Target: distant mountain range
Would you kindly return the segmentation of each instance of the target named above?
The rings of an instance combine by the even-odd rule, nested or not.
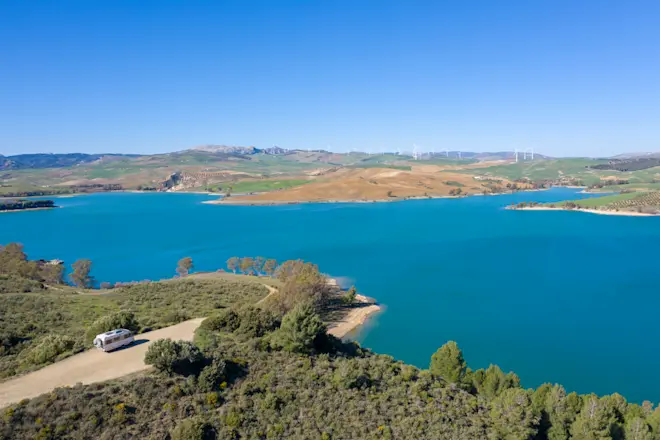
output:
[[[7,156],[0,155],[0,170],[42,169],[49,168],[68,168],[86,164],[109,162],[128,159],[156,156],[165,157],[170,156],[178,156],[188,153],[194,153],[198,155],[209,155],[209,160],[220,160],[230,157],[251,156],[259,154],[274,155],[288,155],[300,153],[354,154],[358,152],[346,153],[334,153],[322,150],[309,150],[287,149],[276,146],[262,149],[252,146],[204,145],[181,151],[165,154],[148,155],[130,154],[94,154],[78,153],[56,154],[49,153],[23,154]],[[444,152],[424,153],[422,157],[426,159],[459,159],[486,161],[495,160],[512,160],[515,156],[513,151],[485,152],[445,151]],[[660,159],[660,153],[628,153],[612,157],[611,161],[627,161],[643,159]],[[535,153],[534,157],[540,159],[550,159],[550,156]],[[379,153],[371,156],[393,155],[398,153],[390,152],[388,153]],[[402,154],[400,156],[410,156],[410,153]],[[523,157],[524,153],[519,152],[519,157]],[[364,152],[360,154],[368,154]]]
[[[4,156],[0,155],[0,170],[38,169],[47,168],[62,168],[100,161],[109,161],[124,158],[130,158],[141,157],[138,155],[114,154],[94,154],[76,153],[58,154],[38,153],[36,154],[24,154],[9,156]]]

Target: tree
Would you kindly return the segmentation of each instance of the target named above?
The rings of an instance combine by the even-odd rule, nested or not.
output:
[[[80,259],[73,263],[72,267],[73,271],[70,276],[71,281],[76,287],[83,288],[89,288],[93,287],[94,281],[93,277],[90,274],[92,262],[88,259]]]
[[[324,324],[316,313],[311,305],[307,304],[302,304],[297,306],[284,316],[280,329],[273,334],[273,339],[274,345],[287,351],[298,353],[311,353],[321,344],[321,339],[325,336],[326,328]]]
[[[253,263],[254,270],[258,273],[256,274],[261,274],[263,270],[263,268],[265,264],[266,259],[263,257],[259,256],[254,259],[254,265]]]
[[[551,440],[568,440],[570,437],[570,427],[582,405],[579,396],[575,393],[567,394],[564,388],[560,385],[555,385],[545,384],[536,389],[532,396],[532,401],[536,411],[540,412],[541,416],[541,420],[539,424],[539,437]]]
[[[462,384],[465,375],[467,365],[463,357],[462,352],[454,341],[449,341],[439,349],[432,356],[429,369],[434,376],[439,377],[450,383]]]
[[[174,373],[182,375],[198,374],[203,365],[204,358],[198,347],[188,341],[173,341],[170,339],[160,339],[150,345],[145,356],[145,364],[152,365],[158,370],[163,371],[171,375]]]
[[[606,400],[597,398],[593,393],[585,398],[582,409],[576,418],[570,429],[572,439],[579,440],[611,440],[614,429],[617,423],[616,416],[613,408],[608,405]]]
[[[474,371],[471,375],[472,384],[478,394],[482,395],[488,399],[492,399],[496,397],[506,390],[512,388],[520,388],[520,381],[517,375],[512,372],[505,374],[503,372],[497,365],[490,365],[488,369],[485,370],[481,369]]]
[[[177,274],[181,277],[184,277],[188,275],[193,268],[193,262],[191,257],[185,257],[178,261],[178,264],[176,270]]]
[[[327,303],[331,288],[328,284],[326,277],[320,273],[316,265],[299,260],[291,260],[285,262],[278,268],[277,275],[283,284],[275,298],[277,308],[282,312],[286,312],[290,310],[298,304],[306,303],[310,303],[318,310]]]
[[[267,260],[266,260],[263,266],[263,270],[266,275],[271,276],[273,275],[276,269],[277,265],[277,261],[273,259],[269,259]]]
[[[357,291],[355,287],[356,286],[352,286],[345,294],[342,298],[342,300],[345,304],[350,305],[354,303],[357,295]]]
[[[490,409],[490,414],[494,429],[497,433],[497,439],[516,440],[527,440],[533,437],[537,431],[536,427],[539,421],[539,413],[535,411],[527,391],[519,388],[517,389],[509,389],[505,391],[491,402]]]
[[[227,260],[226,265],[227,263],[227,268],[233,272],[234,273],[236,273],[236,271],[239,266],[239,258],[237,257],[232,257]]]
[[[637,417],[626,423],[625,428],[625,440],[654,440],[652,434],[648,425],[644,419],[640,417]]]
[[[41,275],[44,281],[49,284],[64,284],[64,266],[61,264],[50,264],[48,263],[43,266],[41,270]]]
[[[239,265],[241,272],[250,275],[253,273],[254,269],[254,259],[250,257],[245,257],[240,259]]]

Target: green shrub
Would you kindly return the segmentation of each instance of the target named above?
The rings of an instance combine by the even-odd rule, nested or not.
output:
[[[178,423],[176,427],[171,431],[170,436],[172,440],[208,440],[216,438],[215,431],[210,424],[197,417],[185,419]]]
[[[45,290],[45,286],[39,281],[12,275],[0,275],[0,294],[5,293],[22,293],[42,291]]]
[[[120,328],[127,329],[135,332],[139,330],[139,325],[133,313],[131,312],[121,311],[98,319],[89,327],[86,333],[85,339],[88,343],[92,343],[95,337],[99,334],[112,330]]]
[[[177,310],[165,315],[163,318],[163,322],[170,324],[177,324],[184,321],[191,319],[190,315],[188,315],[185,311],[179,310]]]
[[[278,329],[280,325],[280,321],[276,314],[271,311],[252,306],[247,306],[239,310],[238,314],[240,325],[235,331],[240,334],[252,337],[260,337],[265,335]]]
[[[49,335],[45,337],[27,353],[25,360],[28,364],[38,365],[55,361],[58,356],[71,350],[72,350],[75,345],[75,340],[66,336],[60,335]]]
[[[220,388],[220,384],[226,380],[226,376],[227,368],[226,363],[222,360],[216,360],[215,358],[211,364],[203,368],[198,378],[197,386],[200,391],[209,392],[214,391]]]
[[[170,339],[162,339],[156,341],[150,345],[145,356],[145,363],[169,374],[192,375],[199,373],[204,363],[204,358],[198,347],[187,341],[173,341]]]
[[[233,332],[241,325],[241,321],[237,312],[232,309],[224,309],[216,315],[206,319],[201,323],[200,328],[213,331],[222,331]]]
[[[322,344],[326,332],[326,328],[320,318],[315,312],[313,306],[309,304],[303,304],[297,306],[283,317],[281,328],[273,334],[273,344],[277,347],[281,348],[287,351],[299,353],[311,353]]]

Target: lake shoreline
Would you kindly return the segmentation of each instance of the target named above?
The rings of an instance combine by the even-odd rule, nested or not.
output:
[[[535,206],[533,207],[524,207],[520,208],[514,207],[507,207],[506,209],[512,210],[529,211],[556,211],[577,212],[581,212],[602,215],[622,216],[643,217],[658,217],[658,214],[643,213],[628,211],[597,210],[593,209],[568,209],[560,207],[553,207]]]
[[[353,333],[358,329],[366,324],[371,317],[378,312],[382,311],[382,307],[373,299],[360,294],[355,297],[356,303],[362,304],[361,306],[352,308],[341,320],[331,323],[328,327],[328,333],[338,338],[343,339],[348,335]]]
[[[61,207],[54,206],[52,207],[31,208],[22,209],[4,210],[0,210],[0,213],[6,213],[21,212],[34,211],[49,210],[59,208]]]
[[[392,203],[416,200],[447,199],[458,199],[481,196],[496,196],[509,195],[521,192],[536,192],[549,190],[549,188],[539,188],[526,190],[510,191],[499,193],[491,193],[487,194],[479,193],[464,195],[422,196],[394,197],[387,199],[330,199],[308,200],[244,200],[229,200],[222,198],[215,200],[203,201],[202,204],[219,205],[248,206],[277,206],[307,204],[319,204],[348,203],[357,204],[380,203]]]

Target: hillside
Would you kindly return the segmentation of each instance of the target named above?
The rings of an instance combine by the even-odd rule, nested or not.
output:
[[[253,306],[248,305],[265,294],[260,278],[230,274],[204,274],[171,281],[138,284],[107,291],[82,291],[62,285],[30,293],[0,294],[2,308],[0,326],[3,336],[0,358],[58,360],[56,348],[66,342],[85,345],[85,339],[116,322],[103,319],[88,323],[96,316],[118,316],[122,326],[144,331],[144,325],[184,319],[184,315],[211,314],[196,331],[192,342],[150,341],[144,360],[152,368],[106,382],[60,388],[3,408],[0,420],[0,439],[77,439],[81,438],[208,439],[452,439],[589,440],[593,439],[654,440],[660,433],[660,409],[645,401],[642,405],[628,402],[621,396],[576,395],[557,385],[544,384],[536,389],[523,389],[517,376],[492,365],[486,369],[471,370],[455,342],[446,343],[431,357],[428,369],[420,369],[329,336],[319,313],[328,308],[327,280],[309,263],[290,261],[279,265],[276,291]],[[16,246],[6,246],[0,254],[0,270],[5,276],[25,278],[29,261],[18,258]],[[270,271],[273,267],[254,263],[259,259],[229,259],[230,269],[239,265],[249,273],[256,267]],[[91,352],[85,356],[104,355],[108,362],[125,358],[134,347],[128,347],[120,355]]]
[[[17,197],[117,190],[176,191],[201,191],[235,195],[231,203],[249,203],[242,197],[253,192],[252,203],[281,203],[302,201],[353,200],[386,200],[455,195],[459,187],[460,195],[499,192],[516,183],[517,187],[536,186],[569,185],[652,184],[660,180],[660,168],[655,157],[600,159],[578,158],[550,158],[536,153],[534,161],[520,155],[517,164],[511,152],[480,153],[462,152],[424,153],[416,160],[403,154],[386,153],[372,154],[357,152],[337,153],[321,150],[289,150],[277,147],[263,149],[241,146],[207,145],[177,152],[151,155],[97,155],[75,154],[60,155],[42,154],[1,157],[4,169],[0,173],[0,195]]]
[[[216,203],[244,204],[341,201],[392,201],[412,198],[441,197],[502,192],[507,190],[514,182],[506,180],[480,181],[469,175],[455,172],[436,165],[419,165],[413,164],[407,169],[395,166],[386,168],[374,167],[341,169],[302,185],[262,194],[225,198]],[[526,188],[530,185],[519,184],[520,188]]]
[[[580,211],[604,214],[629,215],[638,215],[651,216],[660,215],[660,191],[627,191],[627,192],[599,197],[575,200],[571,200],[555,203],[540,204],[523,202],[510,206],[509,209],[537,210],[559,210]]]

